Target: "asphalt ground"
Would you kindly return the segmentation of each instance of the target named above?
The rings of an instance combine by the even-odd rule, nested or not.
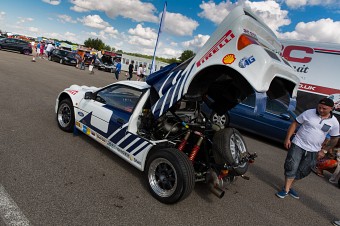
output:
[[[281,145],[249,134],[243,133],[249,150],[258,154],[256,161],[251,165],[247,174],[251,180],[239,179],[228,187],[223,198],[219,199],[209,191],[205,184],[196,184],[195,189],[187,199],[174,205],[166,205],[159,202],[149,194],[142,173],[92,139],[84,135],[75,136],[60,130],[56,124],[55,101],[59,92],[73,84],[93,86],[104,86],[115,81],[113,74],[96,70],[94,75],[89,74],[88,67],[84,72],[74,67],[39,59],[34,64],[31,57],[14,52],[0,51],[0,188],[0,216],[0,225],[14,225],[9,220],[9,215],[25,217],[29,225],[262,225],[331,225],[330,221],[340,218],[340,189],[328,182],[330,174],[326,172],[324,179],[312,174],[294,185],[301,198],[297,200],[290,197],[279,199],[274,195],[284,184],[283,167],[286,152]],[[16,204],[18,211],[10,205],[9,200]],[[125,80],[125,72],[120,77]],[[5,193],[7,198],[1,197]]]

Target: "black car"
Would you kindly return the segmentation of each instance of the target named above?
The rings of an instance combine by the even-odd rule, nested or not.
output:
[[[31,43],[19,39],[11,38],[5,38],[0,40],[0,49],[6,49],[16,51],[18,51],[23,54],[28,55],[32,53],[32,48]]]
[[[56,49],[54,49],[50,54],[48,58],[51,61],[59,62],[61,64],[73,65],[74,67],[77,63],[77,59],[78,59],[82,58],[76,53],[71,52],[66,50]]]

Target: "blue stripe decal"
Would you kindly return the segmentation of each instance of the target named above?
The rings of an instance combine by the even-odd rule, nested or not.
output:
[[[126,129],[127,127],[123,128],[122,128],[111,138],[109,140],[116,144],[122,139],[123,139],[126,133]]]
[[[119,146],[124,149],[131,143],[136,139],[136,136],[132,136],[134,135],[130,133],[129,132],[130,136],[122,142]]]
[[[126,150],[128,153],[129,151],[129,153],[134,151],[138,146],[144,142],[144,140],[142,139],[138,139],[137,137],[137,142],[135,143]]]
[[[142,146],[139,150],[134,153],[133,152],[133,156],[135,156],[139,154],[141,152],[147,149],[145,148],[151,145],[147,143],[146,144]]]

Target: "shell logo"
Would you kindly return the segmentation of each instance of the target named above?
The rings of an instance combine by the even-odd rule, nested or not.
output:
[[[233,54],[227,54],[227,55],[223,57],[222,62],[225,64],[232,64],[236,59],[235,55]]]

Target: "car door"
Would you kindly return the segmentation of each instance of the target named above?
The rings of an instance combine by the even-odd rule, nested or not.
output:
[[[15,50],[16,40],[14,39],[7,39],[4,44],[3,48],[5,48],[11,50]]]
[[[102,89],[95,93],[95,96],[91,99],[84,99],[80,101],[79,106],[78,112],[74,114],[76,114],[76,120],[79,121],[88,127],[106,138],[110,139],[110,136],[119,128],[128,123],[133,111],[134,107],[137,105],[138,101],[142,94],[142,91],[129,86],[121,85],[113,85]]]

